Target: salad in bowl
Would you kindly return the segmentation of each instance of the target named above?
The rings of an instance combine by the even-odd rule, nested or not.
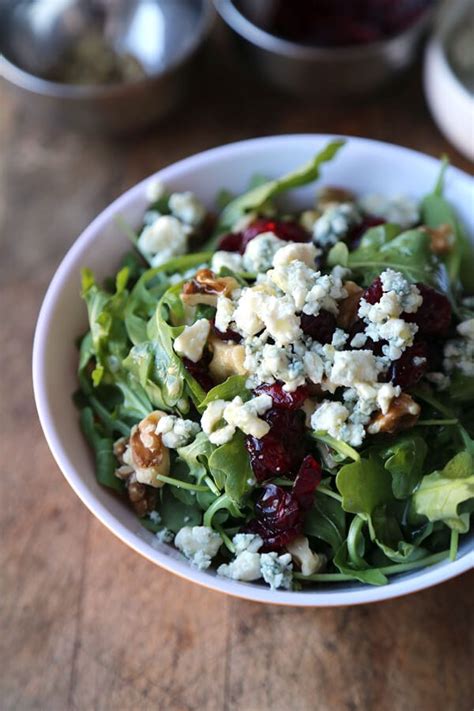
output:
[[[474,494],[474,253],[456,212],[442,194],[446,162],[442,162],[437,181],[421,201],[395,194],[365,193],[316,182],[328,161],[337,161],[345,142],[331,141],[306,165],[276,179],[255,175],[247,192],[235,196],[223,189],[216,197],[216,209],[211,213],[192,191],[175,192],[159,181],[149,184],[149,203],[137,233],[122,222],[133,244],[115,275],[99,284],[90,269],[83,269],[82,292],[90,327],[79,341],[77,404],[81,428],[94,452],[98,482],[126,500],[141,522],[160,541],[174,546],[196,569],[215,569],[221,578],[269,585],[273,589],[296,590],[347,581],[383,586],[394,575],[457,557],[459,539],[469,533]],[[315,182],[313,199],[297,210],[285,201],[287,191]]]

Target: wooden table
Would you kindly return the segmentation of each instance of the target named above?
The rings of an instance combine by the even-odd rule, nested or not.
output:
[[[474,702],[469,670],[472,653],[469,577],[465,576],[411,597],[353,609],[307,610],[274,607],[239,601],[197,587],[157,568],[128,549],[93,518],[69,488],[50,455],[37,420],[30,377],[31,346],[35,321],[45,288],[64,253],[88,222],[116,196],[150,173],[182,157],[213,146],[253,136],[294,132],[340,132],[396,142],[434,155],[449,152],[455,165],[468,170],[468,163],[440,136],[425,107],[418,72],[385,96],[332,108],[282,96],[233,72],[224,62],[210,60],[194,92],[192,109],[182,107],[168,121],[140,135],[118,140],[86,137],[38,124],[29,106],[0,88],[0,199],[2,339],[0,362],[2,562],[1,566],[0,707],[3,711],[130,710],[203,711],[310,710],[468,711]]]

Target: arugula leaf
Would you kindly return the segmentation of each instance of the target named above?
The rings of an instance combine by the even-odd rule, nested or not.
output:
[[[377,569],[366,568],[364,569],[359,569],[353,566],[348,560],[347,544],[345,542],[337,552],[333,560],[334,564],[340,572],[360,582],[375,585],[385,585],[388,581],[387,577]]]
[[[343,498],[342,507],[347,512],[370,515],[377,506],[393,501],[392,478],[380,459],[372,453],[368,459],[362,458],[356,462],[344,465],[339,471],[336,477],[336,485]]]
[[[161,490],[161,501],[159,506],[159,510],[161,517],[161,525],[175,533],[185,526],[191,526],[200,525],[202,521],[202,512],[197,504],[191,505],[176,498],[170,490],[171,487],[164,486]]]
[[[221,399],[228,401],[233,399],[235,396],[240,396],[244,402],[251,397],[250,391],[246,388],[245,384],[247,380],[247,376],[233,375],[235,376],[230,376],[222,383],[213,387],[199,405],[198,410],[202,413],[210,403],[216,400]]]
[[[451,380],[449,388],[449,395],[451,399],[458,403],[470,403],[474,402],[474,377],[465,375],[459,372],[455,372],[451,377]]]
[[[209,467],[215,481],[224,481],[225,491],[231,500],[238,504],[251,487],[250,483],[253,479],[253,474],[248,453],[245,444],[244,434],[238,430],[231,441],[215,449],[209,459]]]
[[[180,459],[187,465],[191,478],[199,484],[208,473],[208,462],[215,447],[209,440],[207,436],[204,432],[199,432],[192,443],[178,449],[177,452]],[[224,480],[219,478],[219,480],[215,482],[217,487],[221,490],[224,486]]]
[[[444,259],[450,280],[454,283],[460,278],[465,289],[469,292],[474,292],[474,250],[452,206],[443,196],[444,175],[449,164],[448,158],[444,157],[438,179],[432,192],[425,196],[421,203],[421,217],[424,224],[429,227],[436,228],[446,224],[451,226],[455,239],[453,248]]]
[[[314,506],[306,513],[304,521],[304,531],[306,535],[313,536],[327,542],[332,549],[334,555],[338,551],[345,539],[345,513],[341,506],[340,502],[318,491],[317,491],[314,498]]]
[[[232,227],[235,222],[247,212],[259,209],[262,205],[282,192],[308,184],[318,178],[320,166],[333,158],[344,143],[342,140],[336,140],[331,142],[310,161],[298,169],[280,178],[259,184],[248,192],[234,199],[226,206],[221,214],[217,229],[219,233]]]
[[[400,563],[410,562],[424,558],[427,554],[426,550],[417,544],[409,543],[405,541],[398,521],[396,516],[388,510],[386,506],[382,506],[375,509],[368,521],[370,537],[382,551],[386,557],[392,561]]]
[[[410,496],[423,476],[423,466],[427,452],[427,446],[425,441],[421,436],[415,435],[402,435],[394,442],[387,446],[376,448],[376,452],[384,461],[385,469],[390,472],[392,479],[392,487],[393,493],[396,499],[405,499]]]
[[[128,296],[126,289],[129,274],[128,269],[124,268],[118,272],[116,279],[116,288],[115,293],[111,294],[100,288],[96,283],[92,272],[86,268],[82,272],[82,294],[87,306],[90,328],[90,340],[87,347],[93,352],[95,360],[95,367],[92,373],[92,384],[97,387],[107,372],[123,359],[128,351],[129,343],[123,319],[123,314]]]
[[[468,529],[468,513],[459,513],[458,508],[460,504],[474,498],[474,457],[466,450],[455,455],[446,465],[443,470],[434,472],[428,475],[424,476],[418,489],[412,497],[412,508],[414,513],[425,516],[430,521],[442,521],[451,529],[466,533]]]
[[[364,285],[369,285],[383,270],[390,268],[401,273],[412,282],[422,282],[430,284],[446,292],[447,287],[445,275],[441,263],[429,248],[429,238],[427,234],[417,229],[413,229],[400,233],[400,229],[397,225],[386,224],[371,228],[365,233],[356,249],[348,253],[344,265],[361,274]],[[335,251],[330,251],[331,264],[334,260]]]
[[[99,483],[120,492],[124,490],[124,485],[122,481],[116,477],[114,473],[117,465],[113,451],[113,440],[102,435],[97,424],[94,420],[94,415],[91,408],[87,407],[80,412],[80,425],[83,433],[95,454],[96,466],[96,476]]]

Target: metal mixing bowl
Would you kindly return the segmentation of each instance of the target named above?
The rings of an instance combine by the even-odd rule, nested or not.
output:
[[[207,0],[9,0],[0,4],[0,74],[27,96],[31,111],[80,128],[118,132],[138,129],[165,115],[180,99],[188,82],[193,60],[209,31],[214,11]],[[106,84],[79,84],[47,79],[50,71],[91,28],[103,35],[117,56],[130,56],[139,61],[143,78]]]
[[[386,40],[363,45],[330,48],[305,45],[280,38],[265,31],[248,19],[231,0],[214,0],[217,12],[232,30],[239,47],[251,66],[259,69],[263,76],[285,90],[305,95],[319,95],[323,98],[366,94],[377,89],[409,66],[415,58],[420,40],[431,19],[432,11],[427,9],[407,30]],[[263,0],[249,0],[247,4],[250,16],[256,16],[256,10]]]

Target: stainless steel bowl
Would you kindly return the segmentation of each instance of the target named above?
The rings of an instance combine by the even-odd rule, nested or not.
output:
[[[368,44],[348,47],[326,48],[305,45],[283,39],[267,32],[249,20],[231,0],[214,0],[214,4],[220,16],[232,30],[240,48],[252,67],[257,68],[264,77],[283,89],[296,93],[324,97],[354,96],[367,94],[378,89],[388,81],[408,67],[415,58],[420,41],[431,20],[432,11],[425,11],[416,22],[403,32],[389,39]],[[253,16],[264,0],[254,0]]]
[[[0,74],[27,97],[33,112],[76,127],[117,133],[141,128],[166,114],[181,98],[188,83],[193,62],[210,29],[214,12],[208,0],[10,0],[0,4]],[[92,28],[101,33],[115,52],[131,56],[138,60],[144,75],[141,79],[105,84],[79,84],[48,80],[48,71]]]

